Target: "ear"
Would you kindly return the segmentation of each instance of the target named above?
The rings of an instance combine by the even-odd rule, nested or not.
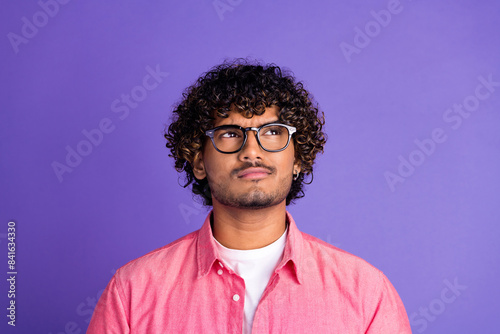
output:
[[[301,171],[301,166],[302,164],[300,160],[296,159],[294,165],[293,172],[294,174],[302,172]]]
[[[193,172],[196,179],[201,180],[205,178],[206,176],[206,172],[204,164],[202,152],[201,151],[196,154],[196,155],[193,161]]]

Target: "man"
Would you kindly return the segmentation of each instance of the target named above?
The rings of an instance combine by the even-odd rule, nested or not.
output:
[[[174,118],[165,134],[177,170],[185,173],[187,182],[212,210],[199,230],[126,264],[117,271],[98,302],[87,333],[384,333],[411,333],[405,309],[396,291],[384,275],[365,261],[298,230],[286,206],[303,195],[304,176],[312,174],[314,160],[326,142],[322,127],[324,123],[323,117],[302,84],[276,66],[252,64],[242,60],[222,64],[204,75],[184,93],[184,100],[174,109]]]

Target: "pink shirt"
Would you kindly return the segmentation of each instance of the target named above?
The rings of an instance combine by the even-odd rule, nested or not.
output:
[[[167,245],[130,262],[117,270],[99,300],[90,323],[87,333],[145,333],[241,333],[243,325],[245,286],[244,280],[232,271],[222,265],[212,234],[209,214],[200,230],[191,233]],[[270,279],[256,310],[252,330],[252,334],[269,333],[343,333],[400,334],[411,333],[407,315],[398,294],[383,273],[363,260],[298,230],[292,216],[287,212],[289,228],[283,257]]]

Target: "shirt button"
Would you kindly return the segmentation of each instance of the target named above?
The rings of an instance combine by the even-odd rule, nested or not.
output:
[[[216,272],[220,275],[222,275],[223,274],[223,270],[221,269],[220,269]]]
[[[237,294],[235,294],[234,296],[233,294],[233,299],[234,301],[238,301],[240,298],[241,297]]]

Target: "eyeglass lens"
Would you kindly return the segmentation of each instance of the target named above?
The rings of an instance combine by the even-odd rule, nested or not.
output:
[[[260,129],[259,134],[260,142],[264,149],[269,150],[279,150],[285,147],[289,138],[289,133],[286,127],[279,125],[268,125]],[[217,148],[224,152],[231,152],[239,150],[243,143],[244,139],[244,135],[242,130],[237,128],[222,128],[224,129],[219,129],[214,132],[214,141]]]

